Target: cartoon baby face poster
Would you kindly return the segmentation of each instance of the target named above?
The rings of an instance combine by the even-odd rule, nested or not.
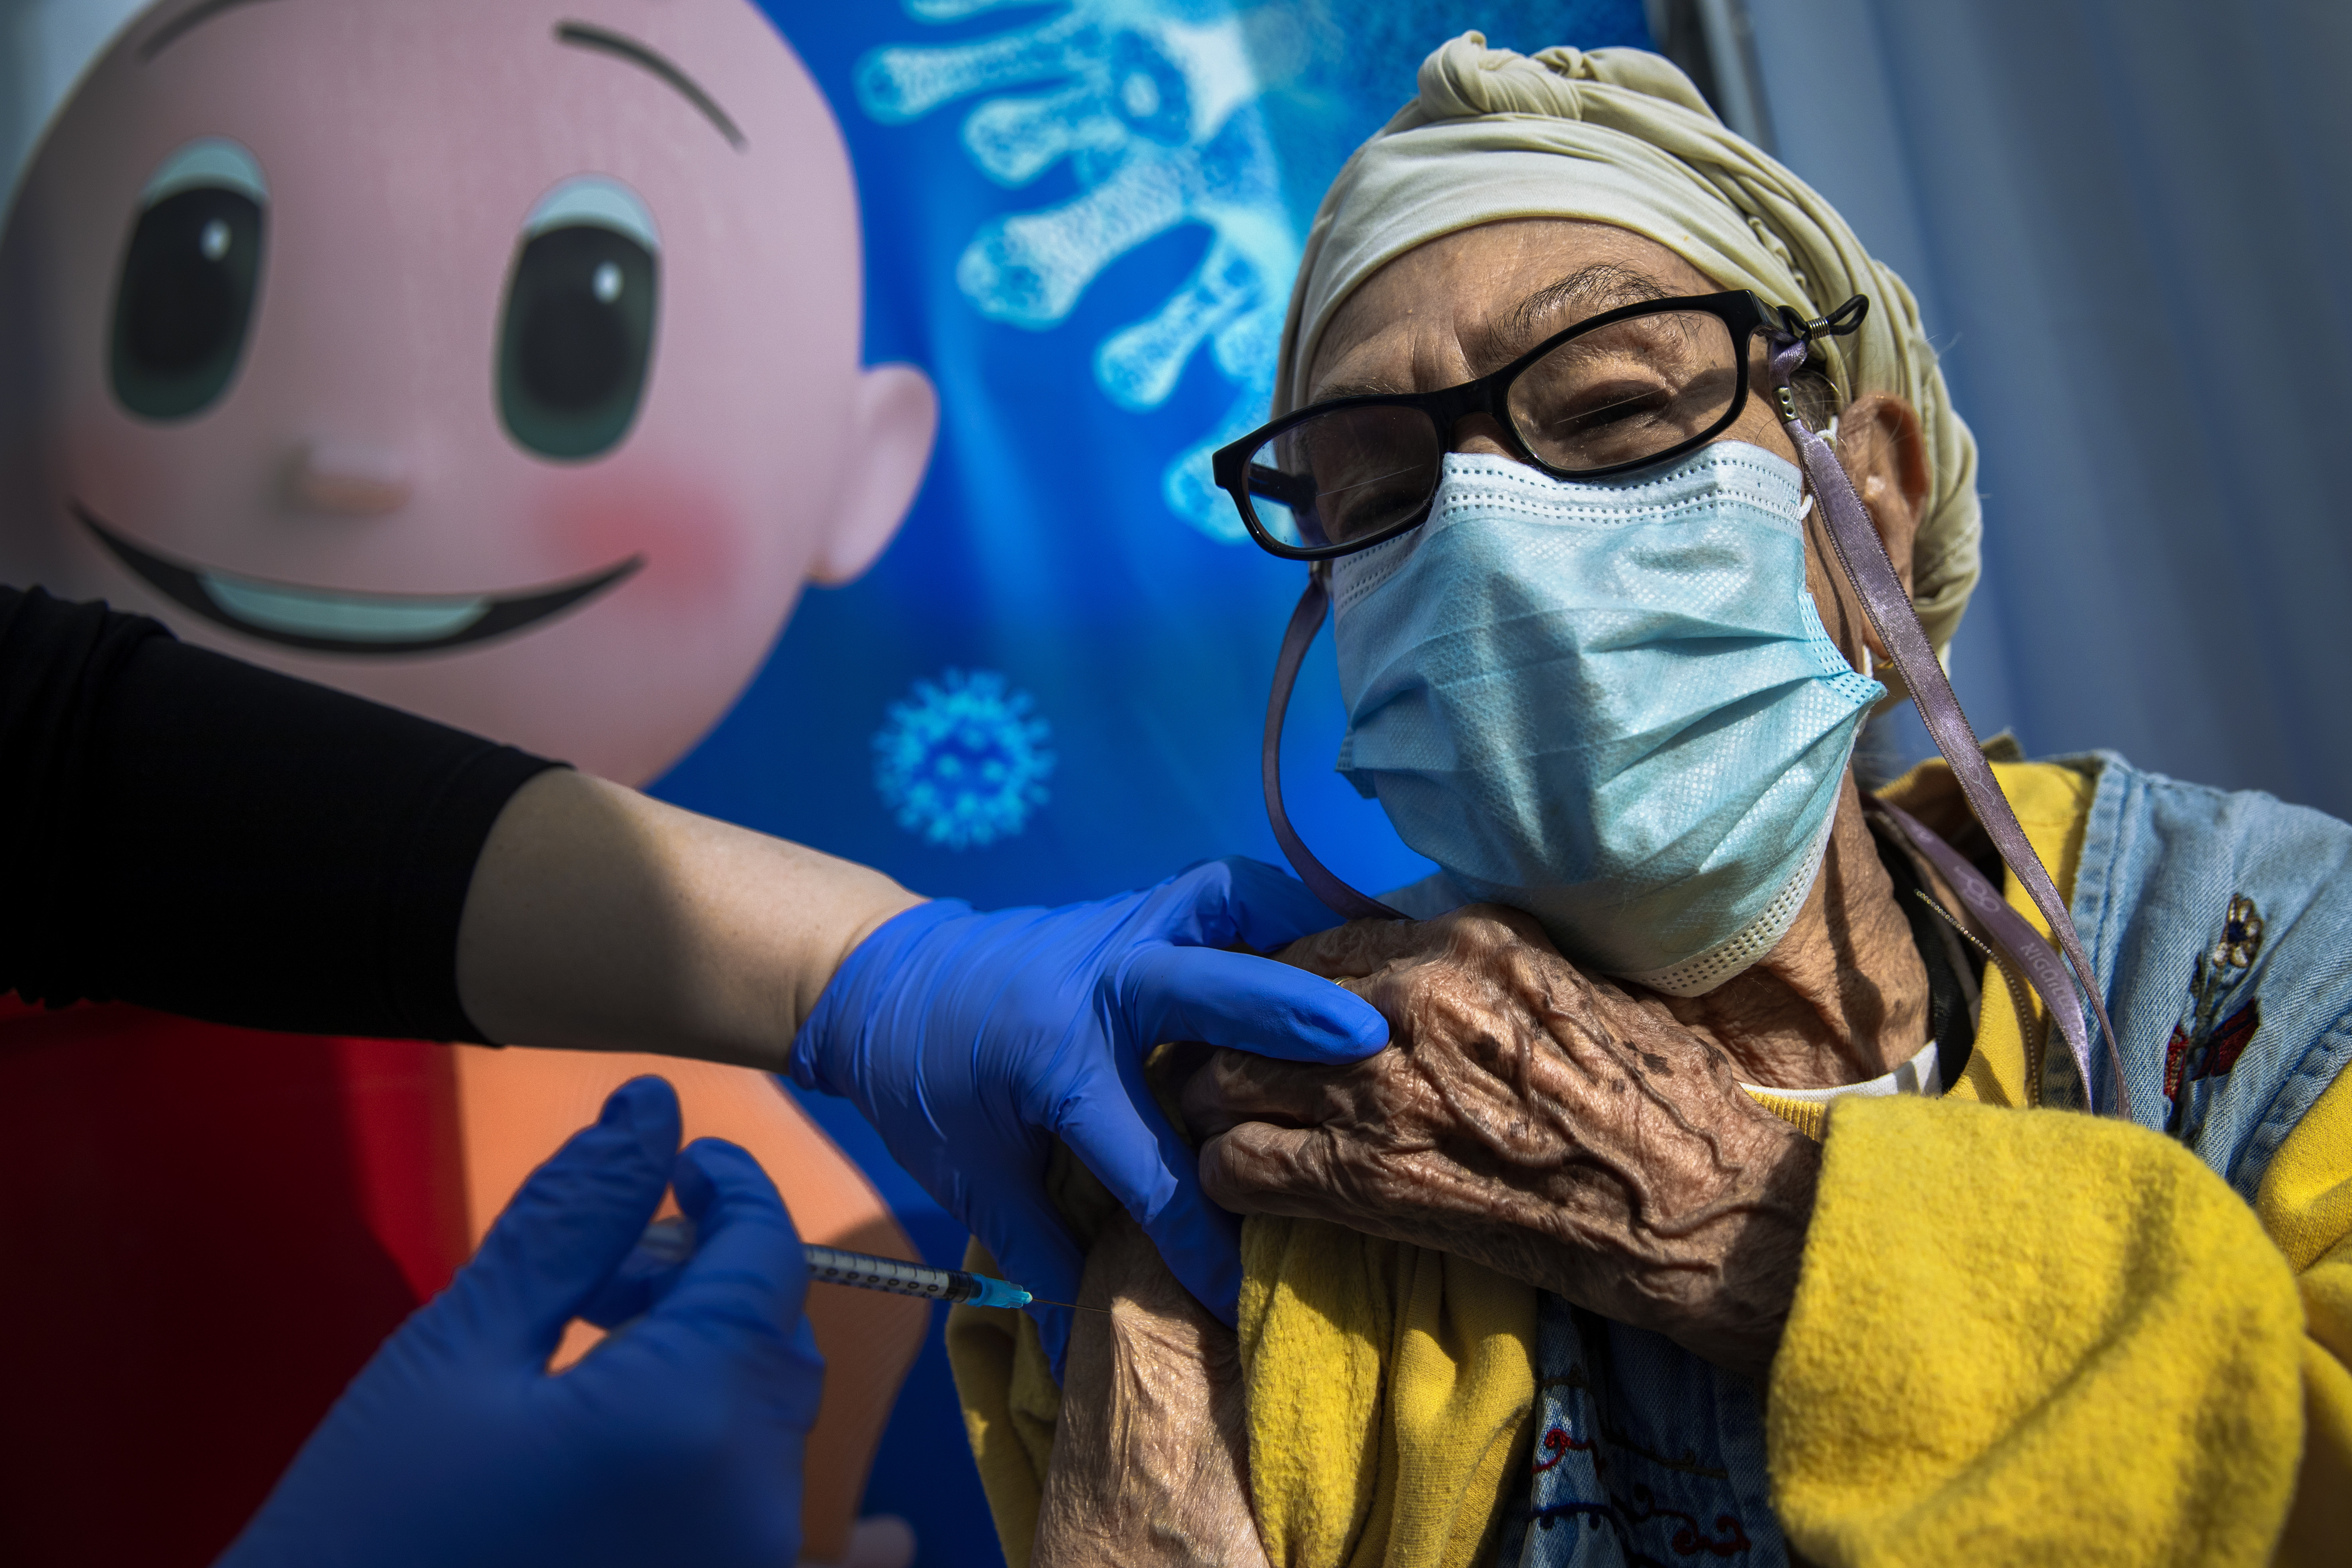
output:
[[[0,574],[163,616],[185,637],[642,784],[661,773],[713,726],[761,662],[805,582],[854,578],[888,542],[924,473],[936,412],[928,379],[908,365],[863,366],[859,234],[855,184],[834,115],[777,30],[743,0],[618,0],[577,21],[550,6],[461,1],[216,0],[157,9],[101,60],[54,124],[17,196],[0,266],[10,356],[0,486],[21,512],[0,538]]]

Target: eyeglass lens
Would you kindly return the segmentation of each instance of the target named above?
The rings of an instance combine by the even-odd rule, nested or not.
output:
[[[1506,405],[1512,427],[1531,456],[1555,470],[1572,475],[1636,463],[1706,434],[1725,418],[1738,396],[1745,369],[1739,347],[1723,319],[1705,311],[1666,311],[1633,317],[1570,339],[1522,371],[1509,386]],[[1428,413],[1404,406],[1370,405],[1328,412],[1285,430],[1251,454],[1250,486],[1259,520],[1276,537],[1311,546],[1364,542],[1404,525],[1422,511],[1434,493],[1447,442]]]

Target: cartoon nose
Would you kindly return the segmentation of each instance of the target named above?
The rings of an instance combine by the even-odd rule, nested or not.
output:
[[[383,449],[342,442],[312,441],[297,452],[289,475],[289,497],[302,510],[347,516],[377,516],[398,510],[411,499],[413,486],[398,456]]]

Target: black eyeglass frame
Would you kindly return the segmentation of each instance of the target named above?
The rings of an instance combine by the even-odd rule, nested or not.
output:
[[[1868,312],[1868,298],[1856,295],[1824,318],[1810,321],[1790,308],[1770,306],[1750,290],[1736,289],[1713,294],[1645,300],[1597,314],[1562,330],[1490,374],[1429,393],[1365,395],[1326,400],[1285,415],[1215,451],[1212,458],[1213,481],[1231,497],[1254,541],[1269,552],[1286,559],[1316,563],[1371,548],[1419,526],[1428,516],[1431,502],[1425,501],[1409,519],[1361,539],[1318,545],[1288,543],[1276,536],[1257,518],[1251,497],[1256,492],[1299,513],[1309,510],[1265,479],[1274,471],[1248,462],[1250,456],[1285,432],[1315,418],[1355,407],[1391,406],[1423,412],[1434,423],[1443,451],[1450,447],[1454,425],[1470,414],[1494,416],[1530,465],[1553,478],[1586,479],[1608,477],[1671,461],[1710,441],[1738,419],[1748,398],[1750,375],[1742,374],[1727,410],[1708,428],[1655,454],[1600,468],[1578,469],[1559,468],[1538,458],[1510,415],[1507,400],[1511,384],[1528,368],[1570,340],[1622,321],[1651,314],[1696,311],[1714,315],[1728,328],[1744,361],[1754,334],[1762,330],[1797,339],[1853,332]]]

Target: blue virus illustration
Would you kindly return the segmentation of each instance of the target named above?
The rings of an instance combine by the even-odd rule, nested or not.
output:
[[[1050,725],[1034,714],[1031,695],[1010,686],[1001,672],[950,669],[938,681],[918,680],[908,700],[890,705],[886,723],[874,738],[876,787],[899,826],[929,844],[961,851],[1017,836],[1049,797],[1045,784],[1056,766]]]
[[[961,125],[962,146],[987,178],[1016,190],[1068,158],[1081,194],[1059,205],[994,218],[971,237],[955,270],[960,289],[984,316],[1041,331],[1064,321],[1093,278],[1128,251],[1184,223],[1207,225],[1213,240],[1199,266],[1150,316],[1114,331],[1098,344],[1092,362],[1097,384],[1119,408],[1142,413],[1163,404],[1202,346],[1236,394],[1225,416],[1168,466],[1161,489],[1172,511],[1213,537],[1238,543],[1245,531],[1210,475],[1210,454],[1263,419],[1299,244],[1284,205],[1275,149],[1262,114],[1241,18],[1225,0],[1073,0],[1036,24],[958,44],[884,46],[860,60],[855,84],[864,111],[880,123],[908,123],[961,98],[982,97]],[[938,25],[1000,9],[1038,10],[1041,0],[905,0],[911,16]]]

